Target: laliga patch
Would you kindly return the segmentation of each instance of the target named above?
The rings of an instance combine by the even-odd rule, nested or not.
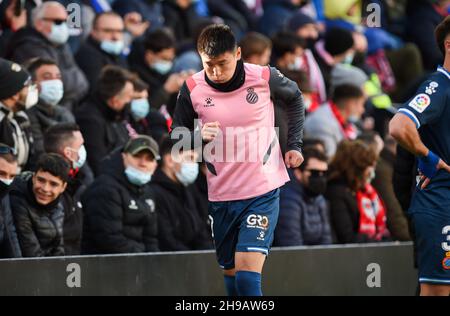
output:
[[[418,95],[411,101],[410,100],[409,106],[413,108],[415,110],[420,113],[424,112],[425,109],[431,104],[431,100],[429,96],[430,95],[424,94],[423,93]]]

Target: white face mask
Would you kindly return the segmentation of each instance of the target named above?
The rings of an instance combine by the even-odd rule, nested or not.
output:
[[[87,158],[87,152],[84,145],[83,146],[82,144],[77,153],[78,153],[78,159],[77,161],[73,161],[72,164],[73,169],[77,169],[82,167],[85,163]]]
[[[159,73],[163,75],[169,73],[172,68],[173,64],[171,61],[159,60],[152,64],[151,67],[153,69]]]
[[[10,186],[12,183],[14,179],[4,179],[0,178],[0,181],[6,185],[6,186]]]
[[[62,81],[58,79],[54,79],[56,80],[48,80],[40,82],[41,90],[38,97],[46,103],[53,106],[57,105],[62,98],[64,93],[64,90]]]
[[[198,163],[182,163],[180,171],[176,173],[176,176],[179,181],[185,186],[187,186],[193,183],[194,183],[197,178],[199,171],[199,167]]]
[[[28,87],[28,91],[25,103],[25,108],[28,109],[37,104],[38,103],[39,95],[36,85],[31,85]]]
[[[69,29],[67,23],[66,24],[65,22],[58,25],[54,23],[52,24],[51,33],[47,35],[48,40],[54,44],[59,45],[61,45],[67,43],[69,36]]]

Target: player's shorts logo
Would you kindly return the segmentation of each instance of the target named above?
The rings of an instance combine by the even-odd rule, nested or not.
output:
[[[248,95],[247,93],[246,99],[249,104],[255,104],[257,103],[259,99],[259,98],[255,91],[254,93],[254,88],[249,88],[247,89]]]
[[[431,101],[429,95],[423,93],[418,95],[409,103],[410,108],[411,107],[415,110],[420,113],[424,112],[425,109],[430,105]]]
[[[247,226],[248,228],[252,228],[267,229],[269,225],[269,220],[267,216],[263,216],[254,214],[252,214],[247,217]]]

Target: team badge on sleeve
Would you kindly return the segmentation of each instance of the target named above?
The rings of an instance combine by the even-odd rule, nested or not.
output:
[[[410,100],[409,106],[411,107],[415,110],[420,113],[424,112],[425,109],[431,104],[431,100],[428,94],[418,94],[411,102]]]
[[[436,94],[436,88],[439,86],[437,82],[434,81],[432,82],[426,87],[425,92],[430,95],[434,94],[435,92]]]

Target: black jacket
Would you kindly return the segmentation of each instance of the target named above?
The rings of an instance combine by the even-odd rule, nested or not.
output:
[[[330,215],[332,227],[337,239],[337,243],[345,244],[350,243],[365,243],[373,241],[366,235],[359,234],[360,216],[359,210],[358,208],[356,194],[346,185],[346,181],[341,179],[329,181],[327,190],[326,197],[330,205]]]
[[[397,149],[397,153],[394,164],[393,177],[393,186],[395,194],[403,210],[407,212],[409,208],[416,183],[417,167],[416,157],[398,144]]]
[[[105,173],[98,177],[82,196],[82,202],[84,214],[84,222],[82,244],[82,253],[91,254],[136,253],[158,251],[157,228],[157,218],[155,210],[154,194],[149,185],[138,187],[129,182],[124,172],[123,160],[120,151],[116,151],[105,160]]]
[[[83,209],[81,201],[81,197],[87,188],[94,180],[93,173],[86,163],[78,172],[75,176],[71,176],[68,182],[67,187],[61,198],[62,203],[64,207],[65,216],[64,219],[64,246],[66,255],[81,255],[81,243],[83,227]]]
[[[201,17],[197,14],[195,4],[188,5],[190,6],[185,9],[183,9],[177,5],[175,0],[167,0],[162,2],[163,14],[165,18],[165,26],[169,28],[173,31],[174,35],[179,44],[187,41],[193,41],[196,25],[201,21]]]
[[[72,53],[68,44],[56,46],[51,43],[41,34],[32,28],[24,28],[15,33],[12,37],[8,46],[6,54],[6,58],[17,62],[22,63],[34,57],[39,57],[48,58],[54,60],[60,69],[64,86],[64,97],[60,104],[71,108],[75,107],[87,94],[89,87],[88,81],[81,70],[76,63]]]
[[[129,132],[127,128],[129,118],[127,110],[120,112],[116,112],[112,109],[96,95],[93,95],[75,112],[76,120],[84,137],[87,154],[87,160],[95,175],[98,175],[101,161],[117,147],[123,146],[129,140]]]
[[[26,113],[30,121],[31,127],[30,127],[33,138],[34,144],[34,153],[36,157],[38,157],[45,152],[44,147],[44,135],[46,130],[50,127],[59,123],[74,123],[75,119],[72,113],[66,108],[59,106],[60,105],[53,106],[45,104],[40,99],[39,103],[27,110]]]
[[[96,85],[98,78],[103,67],[107,65],[113,65],[122,67],[127,69],[127,64],[125,60],[120,55],[118,56],[110,54],[101,49],[99,42],[89,36],[84,43],[83,43],[75,56],[75,59],[78,65],[84,73],[90,85],[91,91],[93,91]]]
[[[156,140],[159,143],[165,135],[167,135],[169,132],[166,120],[164,116],[158,111],[152,108],[151,108],[149,113],[146,118],[140,120],[136,120],[133,118],[131,118],[131,124],[134,129],[138,134],[142,134],[150,136]]]
[[[63,207],[59,199],[46,206],[39,205],[36,201],[32,189],[32,181],[31,174],[26,174],[15,180],[13,189],[10,194],[11,204],[18,237],[24,257],[60,256],[64,255],[63,233],[64,213]]]
[[[290,172],[291,181],[285,184],[280,191],[280,212],[274,236],[274,246],[289,246],[312,245],[326,245],[332,243],[332,237],[330,225],[328,205],[323,195],[313,198],[307,196],[301,183],[296,179],[294,175]]]
[[[22,257],[22,253],[20,247],[12,214],[9,195],[1,197],[0,212],[0,258],[17,258]]]
[[[212,248],[212,239],[207,229],[207,219],[201,216],[201,208],[196,204],[195,197],[195,189],[191,186],[185,187],[181,184],[175,182],[166,176],[167,175],[158,168],[152,179],[151,186],[154,190],[156,198],[156,207],[158,215],[158,238],[161,251],[176,251],[206,249]]]

